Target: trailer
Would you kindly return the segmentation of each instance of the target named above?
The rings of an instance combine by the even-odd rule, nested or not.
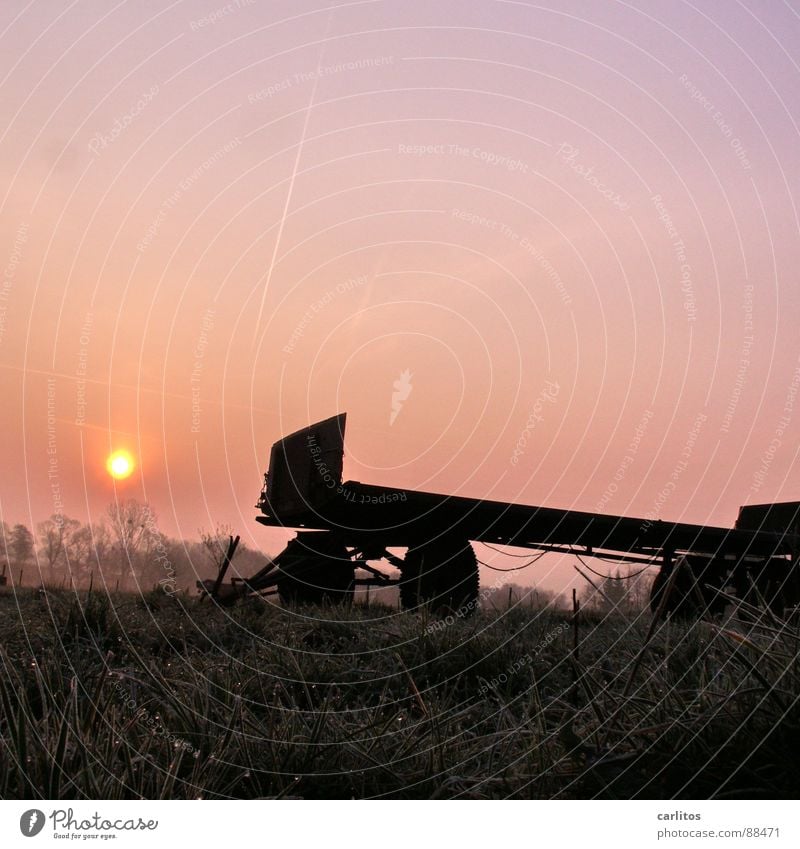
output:
[[[398,586],[402,607],[410,610],[426,604],[436,611],[473,612],[479,604],[479,570],[473,542],[589,557],[656,568],[650,605],[673,615],[699,615],[720,610],[729,592],[779,611],[800,605],[800,502],[742,507],[733,529],[576,511],[377,486],[343,479],[346,414],[342,413],[294,432],[274,443],[258,504],[260,524],[297,531],[284,550],[254,576],[233,583],[219,596],[221,580],[204,582],[204,589],[226,604],[248,594],[278,594],[283,603],[347,602],[359,585]],[[385,564],[395,568],[398,578],[384,572]],[[406,549],[403,557],[391,550]]]

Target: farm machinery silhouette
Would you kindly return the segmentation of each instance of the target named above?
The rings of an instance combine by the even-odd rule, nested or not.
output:
[[[398,586],[401,604],[407,610],[427,603],[435,610],[471,612],[477,608],[479,591],[478,563],[471,543],[487,543],[658,567],[650,598],[652,612],[691,616],[722,611],[730,593],[779,612],[800,605],[800,502],[742,506],[734,528],[712,527],[482,500],[342,481],[346,414],[340,414],[284,437],[273,445],[264,486],[257,505],[262,514],[256,518],[262,525],[297,530],[297,534],[274,560],[250,578],[222,584],[238,539],[234,540],[217,579],[198,585],[223,605],[249,594],[278,594],[283,603],[348,602],[358,586]],[[390,576],[374,565],[381,561],[399,569],[399,579]],[[406,548],[402,558],[389,550]],[[356,578],[356,569],[368,577]]]

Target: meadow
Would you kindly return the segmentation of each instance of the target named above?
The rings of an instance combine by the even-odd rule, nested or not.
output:
[[[650,613],[584,613],[516,608],[439,621],[427,612],[403,613],[385,605],[286,609],[256,598],[228,610],[190,597],[155,592],[145,595],[6,589],[0,600],[0,794],[4,799],[326,798],[791,798],[797,795],[796,754],[800,746],[800,630],[795,626],[743,604],[726,622],[662,623],[650,634]]]

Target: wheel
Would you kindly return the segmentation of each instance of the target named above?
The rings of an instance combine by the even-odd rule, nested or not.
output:
[[[300,535],[289,543],[280,556],[276,585],[282,603],[288,605],[334,603],[343,603],[352,601],[354,589],[355,567],[344,545],[326,534]]]
[[[748,576],[748,582],[756,587],[757,593],[749,592],[748,599],[752,598],[752,603],[757,604],[763,600],[772,613],[782,618],[786,609],[796,607],[800,601],[798,590],[800,583],[798,579],[798,564],[781,558],[772,558],[761,564],[755,565]]]
[[[651,590],[650,605],[651,610],[654,614],[660,605],[663,593],[666,591],[672,568],[677,571],[670,594],[665,606],[663,613],[675,619],[686,619],[699,618],[702,614],[702,608],[696,595],[693,576],[687,567],[679,560],[675,560],[668,572],[662,565],[655,579]]]
[[[479,583],[478,565],[474,551],[468,541],[452,539],[440,539],[409,549],[402,564],[399,588],[401,604],[406,610],[412,610],[424,603],[430,603],[433,610],[438,612],[447,611],[463,616],[469,615],[477,610]]]
[[[725,599],[718,594],[727,581],[727,567],[716,561],[696,557],[686,556],[677,558],[670,568],[678,570],[672,589],[664,611],[674,618],[685,619],[698,618],[707,613],[715,614],[724,611]],[[656,612],[669,579],[669,574],[662,565],[651,588],[650,605],[651,612]]]

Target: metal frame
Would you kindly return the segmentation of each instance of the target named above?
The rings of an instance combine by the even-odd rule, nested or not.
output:
[[[286,436],[272,447],[269,470],[257,506],[263,514],[255,518],[261,525],[298,530],[298,536],[317,531],[333,534],[348,548],[355,567],[371,572],[372,578],[358,578],[355,584],[386,586],[397,582],[366,562],[386,558],[393,566],[402,566],[402,560],[388,553],[388,548],[414,547],[446,535],[466,541],[492,543],[546,552],[573,553],[610,560],[660,566],[666,577],[677,557],[685,554],[731,564],[732,569],[784,560],[788,571],[798,560],[798,521],[780,530],[741,527],[727,528],[660,521],[461,497],[427,492],[374,486],[354,481],[342,482],[345,418],[343,413]],[[267,593],[274,591],[284,551],[271,564],[240,584],[242,592]],[[761,505],[754,518],[769,514],[771,508],[791,505]],[[741,525],[747,508],[743,508],[737,525]]]

